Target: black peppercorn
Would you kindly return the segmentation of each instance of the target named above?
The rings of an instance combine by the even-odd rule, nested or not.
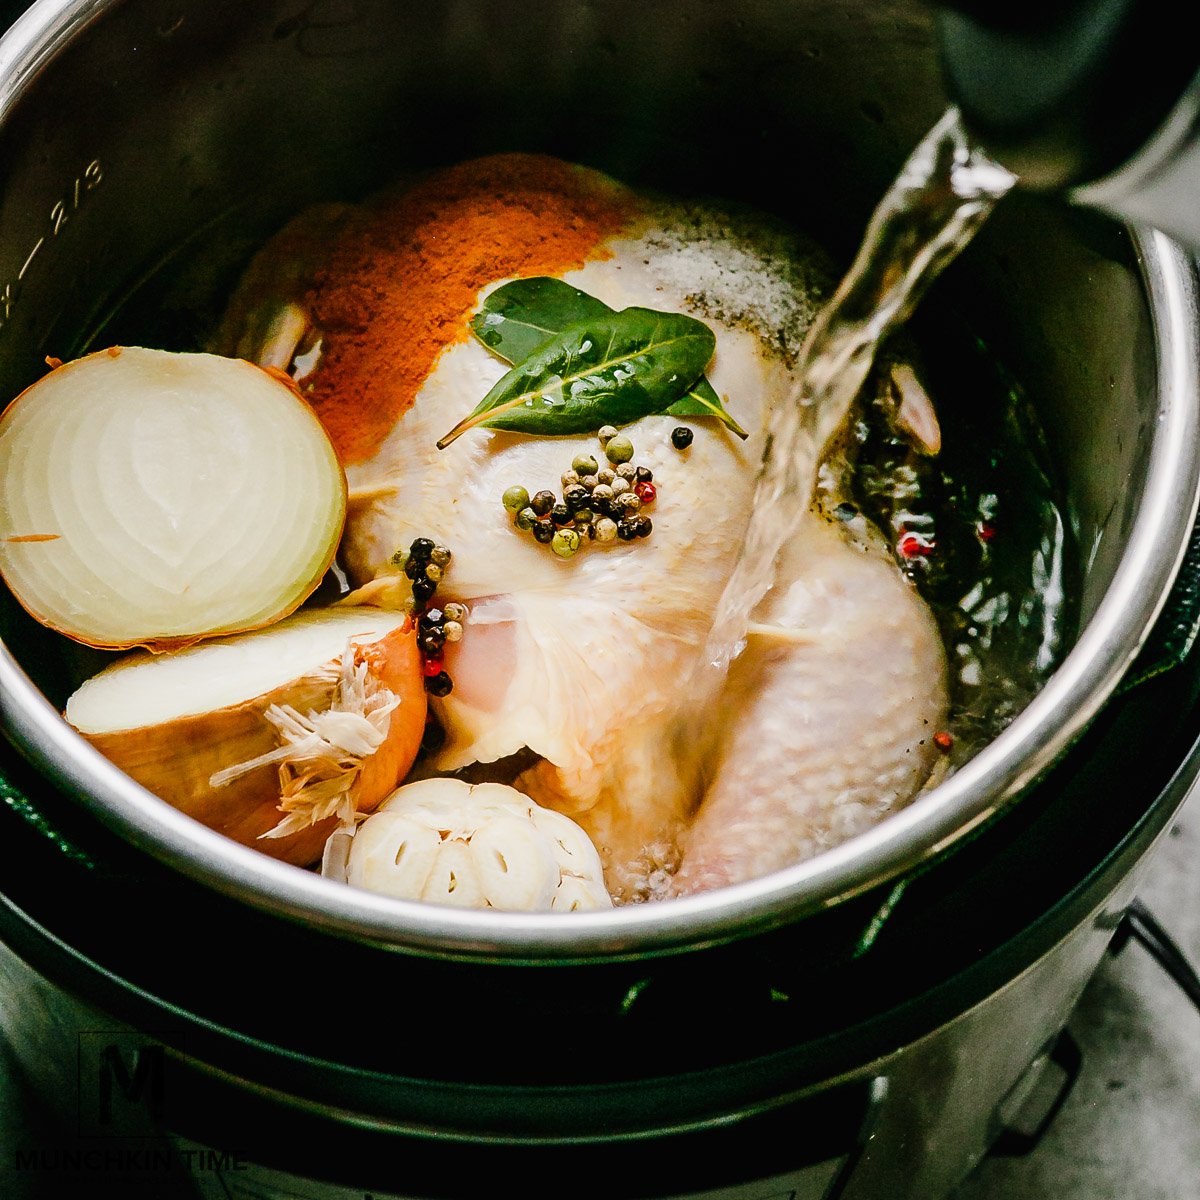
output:
[[[412,594],[419,603],[423,604],[433,597],[438,585],[433,581],[423,576],[412,581]]]
[[[630,541],[637,537],[637,531],[633,521],[623,519],[617,522],[617,537],[621,540],[626,541]]]
[[[637,466],[635,473],[635,478],[637,483],[645,483],[653,481],[653,473],[649,468],[642,466]]]
[[[444,629],[440,628],[436,630],[425,630],[418,637],[418,648],[423,657],[436,658],[443,648],[446,640]]]
[[[451,678],[446,672],[442,671],[436,675],[426,678],[425,683],[426,690],[432,695],[439,698],[447,696],[453,690],[453,684]]]
[[[407,578],[414,581],[425,578],[425,569],[427,564],[415,556],[410,555],[404,565],[404,573]]]
[[[544,519],[536,522],[533,528],[533,533],[536,540],[542,544],[548,544],[552,541],[555,531],[555,527],[552,521],[548,519]]]
[[[671,440],[674,447],[679,450],[685,450],[691,445],[694,435],[692,430],[686,427],[681,426],[675,428],[671,434]]]
[[[420,745],[422,753],[431,754],[439,750],[445,742],[445,730],[431,711],[427,716],[424,733]]]
[[[564,526],[573,520],[573,516],[566,505],[561,503],[554,505],[550,511],[550,518],[554,525],[558,527]]]
[[[546,490],[542,490],[535,494],[531,500],[529,505],[540,518],[550,513],[556,502],[556,498],[553,492]]]
[[[427,564],[435,547],[435,543],[431,539],[422,537],[416,539],[411,543],[410,550],[410,554],[412,558],[423,559]]]
[[[653,528],[651,519],[643,516],[638,516],[636,523],[636,535],[641,538],[649,537]]]
[[[441,609],[435,608],[429,609],[419,617],[419,626],[423,629],[433,628],[442,625],[445,619],[444,614]]]
[[[566,508],[572,512],[588,504],[590,497],[589,490],[580,484],[574,484],[565,488],[563,492],[563,500]]]

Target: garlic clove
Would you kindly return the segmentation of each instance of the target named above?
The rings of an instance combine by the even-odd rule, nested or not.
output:
[[[479,827],[471,841],[471,847],[490,906],[498,909],[524,911],[547,911],[552,907],[555,891],[561,880],[561,871],[547,841],[530,821],[520,816],[497,812]]]
[[[346,872],[346,881],[351,885],[374,891],[418,897],[422,895],[441,852],[441,840],[437,832],[427,824],[395,812],[376,814],[380,820],[368,820],[359,827],[351,843]]]
[[[461,840],[453,839],[443,844],[419,898],[428,902],[467,908],[488,907],[489,899],[479,875],[474,853],[469,845]]]

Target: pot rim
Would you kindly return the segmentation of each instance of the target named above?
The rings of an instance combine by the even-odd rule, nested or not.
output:
[[[337,884],[238,844],[167,805],[129,778],[71,729],[0,643],[0,714],[9,735],[32,761],[121,837],[185,874],[237,900],[337,933],[435,955],[502,958],[507,961],[585,960],[667,952],[722,941],[790,921],[902,876],[980,825],[1017,796],[1071,743],[1108,699],[1143,643],[1164,604],[1188,543],[1200,495],[1200,324],[1196,266],[1181,248],[1157,231],[1134,229],[1133,235],[1156,336],[1159,415],[1140,505],[1112,582],[1086,629],[1046,685],[1006,730],[944,782],[874,828],[819,856],[764,877],[700,895],[606,911],[565,915],[482,912],[394,899]],[[38,0],[0,42],[0,119],[52,58],[116,0]]]

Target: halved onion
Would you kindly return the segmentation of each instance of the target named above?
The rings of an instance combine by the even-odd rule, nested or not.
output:
[[[79,641],[99,647],[170,649],[209,636],[258,628],[289,614],[314,590],[332,560],[346,516],[346,483],[331,443],[312,410],[285,382],[251,363],[205,354],[181,354],[132,347],[102,351],[60,366],[22,393],[0,416],[0,573],[19,602],[39,621]]]
[[[132,653],[86,682],[68,699],[65,718],[108,758],[153,793],[216,830],[286,861],[304,865],[317,860],[332,829],[375,807],[412,765],[424,731],[427,703],[414,625],[406,616],[369,607],[308,610],[264,630],[212,640],[170,654]]]

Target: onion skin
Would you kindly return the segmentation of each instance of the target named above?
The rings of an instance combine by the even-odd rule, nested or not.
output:
[[[336,690],[336,682],[307,675],[249,700],[206,713],[176,718],[159,724],[109,733],[81,734],[102,754],[147,789],[181,811],[234,840],[292,864],[306,866],[320,858],[326,840],[337,824],[336,816],[279,839],[261,837],[279,822],[280,776],[277,764],[265,764],[221,787],[211,787],[208,780],[215,772],[273,750],[279,741],[263,714],[273,704],[288,704],[302,712],[328,708]],[[427,704],[414,624],[410,620],[377,640],[354,648],[356,662],[365,662],[375,679],[402,699],[392,712],[385,741],[364,764],[352,791],[358,811],[370,812],[389,794],[414,761],[424,732]]]

